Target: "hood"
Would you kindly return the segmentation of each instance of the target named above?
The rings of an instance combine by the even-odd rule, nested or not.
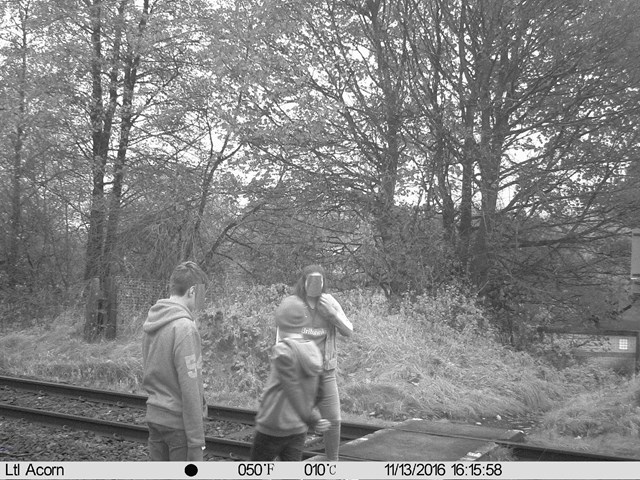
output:
[[[191,313],[186,307],[176,302],[166,299],[160,299],[149,311],[148,316],[143,326],[143,331],[146,333],[150,333],[156,331],[165,325],[178,319],[185,318],[193,320]]]
[[[295,353],[305,374],[309,376],[315,376],[321,374],[323,367],[322,358],[322,354],[313,341],[297,341],[290,339],[283,340],[290,346]]]

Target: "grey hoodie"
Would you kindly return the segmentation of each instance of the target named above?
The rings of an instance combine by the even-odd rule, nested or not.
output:
[[[313,341],[286,339],[273,347],[271,359],[271,369],[256,418],[256,429],[262,433],[273,436],[287,436],[306,432],[310,426],[314,426],[321,417],[319,411],[315,408],[319,385],[319,376],[322,372],[322,354]]]
[[[182,305],[168,299],[161,299],[149,311],[148,316],[143,326],[143,361],[144,367],[143,386],[148,394],[146,421],[172,428],[185,430],[189,448],[205,446],[203,419],[207,414],[202,375],[201,339],[190,311]]]

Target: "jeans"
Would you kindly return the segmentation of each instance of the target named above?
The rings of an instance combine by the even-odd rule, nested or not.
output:
[[[148,423],[149,433],[149,437],[148,441],[150,461],[187,461],[187,438],[184,430],[179,430],[152,423]]]
[[[323,434],[326,458],[330,461],[338,461],[340,440],[341,420],[339,395],[337,386],[336,369],[324,371],[322,378],[322,396],[318,405],[322,418],[329,420],[331,424],[330,428]]]
[[[255,434],[251,451],[251,461],[272,461],[279,457],[281,461],[302,461],[302,455],[306,438],[306,433],[299,434],[281,437],[277,437],[269,435],[256,431]]]

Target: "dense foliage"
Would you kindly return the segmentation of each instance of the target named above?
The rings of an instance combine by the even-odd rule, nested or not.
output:
[[[446,284],[465,282],[503,317],[500,325],[513,337],[523,322],[610,315],[621,306],[610,296],[628,272],[628,229],[638,227],[638,130],[640,90],[639,32],[640,6],[637,1],[473,0],[286,0],[209,2],[204,0],[10,0],[2,2],[0,41],[0,285],[15,299],[29,294],[57,300],[86,287],[86,280],[96,277],[108,291],[117,275],[162,281],[178,261],[194,258],[219,282],[292,283],[302,264],[323,262],[340,288],[366,285],[381,288],[389,298],[433,293]],[[105,291],[105,310],[115,309],[115,297]]]

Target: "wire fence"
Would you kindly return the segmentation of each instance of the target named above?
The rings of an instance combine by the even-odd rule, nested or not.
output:
[[[130,311],[145,310],[149,308],[160,298],[164,298],[168,297],[168,286],[165,282],[142,280],[129,277],[117,277],[116,282],[117,288],[118,310]]]

